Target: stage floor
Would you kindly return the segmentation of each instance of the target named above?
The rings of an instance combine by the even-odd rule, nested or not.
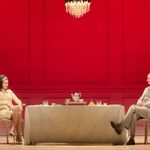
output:
[[[149,144],[143,144],[144,142],[144,137],[142,136],[136,136],[135,141],[136,141],[136,145],[129,146],[123,145],[116,146],[109,144],[76,144],[57,144],[53,143],[51,144],[47,143],[43,144],[44,143],[40,144],[41,143],[34,145],[22,145],[6,144],[6,137],[4,136],[0,136],[0,149],[3,150],[142,150],[140,149],[146,150],[150,150],[150,135],[148,138]],[[11,139],[10,142],[12,142]]]

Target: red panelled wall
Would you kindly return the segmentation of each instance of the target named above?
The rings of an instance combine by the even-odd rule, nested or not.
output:
[[[1,2],[0,9],[0,63],[0,73],[6,74],[10,80],[10,86],[23,101],[30,104],[39,103],[44,99],[49,99],[50,102],[63,103],[65,98],[70,97],[70,93],[75,91],[82,92],[83,97],[88,101],[92,98],[95,100],[100,100],[110,103],[120,103],[124,104],[128,107],[132,103],[134,103],[141,94],[146,84],[146,76],[150,69],[150,43],[150,0],[93,0],[90,13],[88,13],[80,19],[76,19],[65,12],[64,0],[53,1],[49,0],[6,0]]]

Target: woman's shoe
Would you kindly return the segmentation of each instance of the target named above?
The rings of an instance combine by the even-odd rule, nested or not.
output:
[[[23,144],[23,141],[21,137],[16,137],[16,143],[19,144]]]
[[[14,132],[12,131],[10,131],[9,134],[10,137],[14,137]]]
[[[14,143],[15,145],[15,135],[13,131],[10,131],[9,134],[9,136],[13,138]]]

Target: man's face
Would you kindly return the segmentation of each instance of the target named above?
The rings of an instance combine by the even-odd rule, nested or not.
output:
[[[147,76],[147,81],[150,86],[150,72]]]

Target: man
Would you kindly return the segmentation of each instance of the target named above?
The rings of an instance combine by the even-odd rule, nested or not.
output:
[[[123,128],[130,129],[130,138],[128,142],[127,141],[127,145],[134,145],[135,143],[134,139],[135,135],[135,128],[137,120],[144,118],[146,119],[150,119],[150,86],[149,86],[148,86],[144,91],[142,95],[138,100],[136,105],[134,105],[130,106],[126,115],[122,122],[119,124],[117,124],[112,121],[111,120],[111,124],[112,128],[114,128],[117,134],[121,134],[121,133],[123,129]],[[150,85],[150,72],[147,76],[147,80],[148,84],[149,85]]]

